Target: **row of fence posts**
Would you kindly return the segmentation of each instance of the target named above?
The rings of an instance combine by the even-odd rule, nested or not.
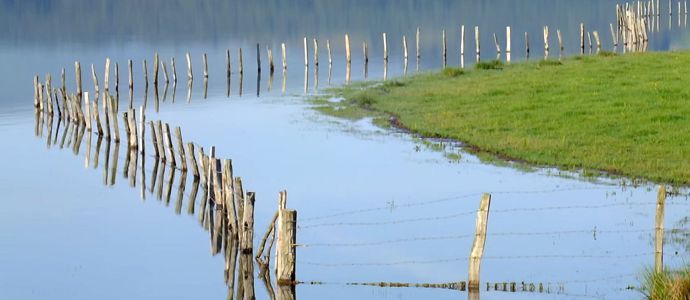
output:
[[[195,178],[201,178],[203,183],[207,188],[206,198],[217,207],[215,220],[228,223],[233,240],[239,243],[239,248],[245,260],[252,261],[254,222],[254,209],[255,193],[243,191],[241,177],[233,177],[231,160],[225,159],[222,166],[221,161],[215,154],[215,147],[211,147],[208,156],[200,146],[196,151],[193,141],[186,143],[186,152],[181,127],[175,127],[176,147],[174,143],[170,125],[159,120],[146,122],[145,109],[140,105],[138,123],[135,110],[131,108],[122,114],[125,133],[127,137],[128,153],[132,152],[141,154],[142,171],[144,167],[146,125],[150,126],[153,155],[156,160],[185,172],[190,169]],[[93,131],[101,139],[112,140],[119,146],[120,138],[119,121],[117,115],[117,103],[110,94],[108,86],[109,77],[106,73],[102,95],[104,102],[101,107],[98,102],[101,93],[96,79],[94,96],[92,100],[88,92],[81,92],[81,77],[77,76],[77,94],[65,98],[62,105],[56,106],[60,120],[74,124],[90,135]],[[281,192],[281,206],[272,225],[276,227],[278,245],[276,253],[276,272],[279,285],[295,285],[296,235],[296,211],[286,209],[286,192]],[[44,113],[52,120],[53,114],[51,102],[39,101],[36,110],[37,116],[42,119]],[[245,263],[239,273],[246,279],[253,278],[253,268]],[[51,77],[47,76],[46,90],[51,91]],[[57,90],[63,95],[67,95],[63,88]],[[128,160],[136,165],[136,159],[129,160],[128,154]],[[104,118],[99,117],[102,108]],[[78,105],[83,98],[84,106]],[[197,150],[200,160],[196,159]],[[110,62],[106,61],[106,70]],[[92,74],[95,79],[95,73],[92,68]],[[76,69],[81,68],[77,62]],[[249,289],[244,290],[249,294]]]
[[[69,94],[66,88],[64,67],[61,73],[62,84],[60,88],[53,89],[51,74],[46,74],[45,83],[39,81],[39,75],[34,76],[34,106],[51,114],[57,105],[57,110],[65,110],[71,119],[81,118],[84,111],[90,109],[82,96],[82,75],[80,62],[76,61],[75,69],[76,94]],[[649,6],[638,3],[637,8],[627,3],[616,7],[617,25],[610,24],[611,33],[614,49],[618,46],[621,39],[627,50],[635,51],[646,49],[648,38],[648,14],[641,13],[652,9],[651,0]],[[115,62],[115,98],[109,95],[110,58],[106,58],[104,78],[104,90],[106,94],[103,104],[104,114],[111,111],[117,113],[119,106],[119,64]],[[172,80],[173,87],[177,84],[177,71],[174,57],[171,58],[172,76],[168,75],[167,64],[155,52],[153,67],[153,82],[157,97],[159,80],[159,68],[161,68],[166,85]],[[579,46],[580,54],[585,54],[586,40],[591,54],[594,44],[599,52],[602,47],[599,31],[585,31],[585,26],[582,22],[579,26]],[[133,63],[131,59],[127,61],[128,70],[129,108],[133,108],[133,90],[134,86]],[[350,73],[352,58],[349,34],[345,34],[346,68],[346,82],[350,82]],[[187,64],[188,102],[191,98],[191,88],[194,78],[191,55],[188,51],[185,55]],[[465,27],[463,24],[460,28],[460,67],[465,68],[465,56],[466,36]],[[389,56],[388,35],[384,32],[382,36],[383,46],[384,78],[387,78],[387,68]],[[507,63],[511,61],[511,41],[512,33],[511,26],[506,26],[505,49]],[[480,62],[480,27],[474,26],[475,57],[476,62]],[[442,33],[442,67],[447,67],[448,54],[446,29]],[[549,34],[549,26],[543,26],[544,58],[548,58],[550,49]],[[229,93],[232,70],[230,50],[226,50],[226,73]],[[319,41],[314,37],[312,65],[319,67]],[[207,53],[202,55],[204,86],[207,87],[209,74]],[[421,57],[420,42],[421,34],[418,27],[415,35],[417,70]],[[407,39],[404,34],[402,38],[404,69],[405,74],[407,70],[408,52]],[[303,37],[305,71],[310,65],[308,40]],[[363,41],[362,46],[366,77],[369,59],[369,45]],[[287,69],[286,44],[281,42],[283,77]],[[144,88],[148,91],[149,82],[147,61],[143,59]],[[267,48],[270,75],[274,73],[275,67],[272,49]],[[240,81],[244,72],[243,52],[240,47],[238,54]],[[502,50],[497,33],[492,33],[497,55],[500,59]],[[95,88],[95,94],[99,94],[98,78],[93,65],[91,65],[91,73]],[[561,57],[565,48],[560,29],[556,30]],[[326,40],[329,70],[333,63],[330,40]],[[260,45],[256,44],[257,70],[261,74],[261,56]],[[525,55],[529,59],[530,51],[529,34],[525,31]],[[98,95],[93,100],[93,104],[98,105]],[[206,97],[206,88],[203,96]],[[109,119],[111,115],[104,116]]]

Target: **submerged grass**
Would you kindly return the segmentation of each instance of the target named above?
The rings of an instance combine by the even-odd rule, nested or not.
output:
[[[642,291],[649,300],[686,300],[690,299],[690,267],[687,267],[680,271],[666,271],[658,273],[650,270],[645,272]]]
[[[690,184],[690,86],[687,75],[690,71],[690,51],[659,53],[629,54],[622,56],[608,54],[553,61],[530,62],[505,65],[495,60],[477,65],[476,70],[462,72],[451,69],[434,74],[422,74],[393,81],[351,85],[330,91],[346,99],[338,103],[315,100],[316,109],[331,115],[353,119],[369,116],[381,119],[395,116],[395,124],[425,136],[457,139],[468,145],[471,150],[501,158],[526,162],[531,164],[553,166],[568,170],[581,170],[587,174],[613,173],[639,179],[683,185]]]

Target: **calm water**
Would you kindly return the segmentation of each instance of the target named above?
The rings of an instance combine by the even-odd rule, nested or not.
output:
[[[288,189],[288,205],[299,213],[297,280],[318,281],[320,285],[299,285],[295,296],[300,299],[415,299],[424,298],[451,299],[468,297],[466,292],[438,289],[354,287],[347,283],[388,282],[435,283],[467,280],[467,262],[474,232],[474,214],[483,191],[493,194],[481,281],[542,283],[551,293],[482,292],[481,299],[626,299],[643,297],[627,287],[639,285],[638,275],[653,264],[656,186],[620,186],[621,180],[585,181],[554,170],[530,171],[484,163],[451,144],[426,143],[406,134],[377,129],[367,120],[355,122],[337,120],[312,111],[303,97],[346,82],[343,35],[349,32],[353,46],[352,81],[364,80],[361,42],[369,43],[368,79],[383,79],[381,32],[388,33],[391,54],[387,77],[403,76],[401,37],[406,34],[412,54],[416,27],[422,29],[420,71],[441,68],[441,29],[448,31],[449,65],[459,65],[459,25],[466,24],[468,52],[473,46],[471,27],[481,26],[482,59],[495,58],[492,33],[505,35],[505,26],[513,26],[513,60],[524,59],[523,33],[529,31],[534,58],[542,56],[541,29],[547,24],[552,30],[551,47],[556,50],[555,28],[561,28],[568,54],[578,53],[579,23],[600,32],[605,50],[612,50],[608,25],[615,20],[615,1],[203,1],[0,1],[0,23],[7,31],[0,36],[0,58],[3,95],[0,99],[0,134],[6,171],[0,174],[3,207],[0,211],[0,299],[227,298],[228,290],[223,278],[224,262],[222,255],[211,256],[209,233],[199,221],[200,195],[188,215],[194,178],[169,169],[154,183],[154,158],[146,156],[142,187],[140,173],[133,188],[125,174],[127,149],[86,134],[80,139],[63,124],[43,122],[38,136],[32,104],[32,76],[50,73],[58,84],[60,69],[66,68],[68,90],[74,90],[74,60],[81,61],[85,91],[93,92],[89,66],[93,63],[101,82],[105,57],[119,63],[121,84],[126,82],[126,61],[134,60],[135,107],[144,103],[142,60],[152,63],[155,51],[168,63],[175,56],[179,85],[160,88],[158,105],[151,85],[146,95],[147,120],[162,120],[183,129],[184,138],[207,148],[217,146],[217,156],[232,159],[235,174],[242,177],[246,190],[256,191],[256,245],[276,208],[278,191]],[[667,199],[666,228],[681,231],[667,234],[665,262],[671,267],[683,264],[690,248],[687,237],[688,199],[678,196]],[[659,20],[661,30],[650,37],[650,50],[688,49],[690,41],[683,17],[679,29],[675,12],[670,27],[667,14]],[[302,39],[308,36],[311,62],[313,37],[320,42],[320,68],[304,69]],[[195,80],[187,101],[185,52],[192,54]],[[228,95],[225,73],[225,49],[231,49],[233,72]],[[265,47],[273,48],[278,72],[270,79]],[[210,75],[205,98],[201,54],[208,53]],[[280,42],[288,46],[288,72],[280,72]],[[263,72],[256,76],[256,42],[261,45]],[[243,49],[245,72],[241,80],[237,72],[239,47]],[[325,41],[330,39],[334,61],[329,73]],[[257,299],[269,298],[262,283],[256,279]],[[120,106],[127,107],[127,90],[121,87]],[[417,71],[413,53],[407,74]]]

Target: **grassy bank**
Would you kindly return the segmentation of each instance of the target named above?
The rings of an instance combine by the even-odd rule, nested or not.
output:
[[[493,62],[484,63],[469,71],[449,69],[433,74],[422,74],[380,83],[360,83],[333,90],[333,94],[345,98],[339,103],[315,98],[316,109],[331,115],[355,119],[365,116],[374,116],[380,121],[395,116],[395,124],[425,136],[452,138],[465,142],[474,152],[541,165],[590,172],[605,172],[658,182],[686,185],[690,184],[690,52],[657,53],[577,57],[561,61],[538,61],[505,65]]]

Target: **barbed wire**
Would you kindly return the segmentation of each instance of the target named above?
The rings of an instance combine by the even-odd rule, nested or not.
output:
[[[298,226],[298,229],[305,229],[319,227],[352,226],[376,226],[402,224],[429,221],[446,220],[471,215],[476,213],[476,210],[472,210],[453,214],[440,216],[422,217],[388,221],[366,222],[337,222],[310,224]],[[541,211],[562,210],[585,209],[597,209],[621,206],[635,206],[656,205],[656,202],[623,202],[619,203],[615,203],[596,205],[577,205],[559,206],[520,208],[496,209],[490,211],[490,213],[530,212]]]
[[[297,230],[298,229],[304,229],[320,227],[350,226],[375,226],[390,225],[412,223],[428,221],[444,220],[462,217],[472,215],[476,213],[476,210],[463,212],[441,216],[423,217],[404,219],[387,221],[367,222],[345,222],[323,223],[307,225],[298,226]]]
[[[377,241],[362,242],[342,243],[302,243],[295,245],[302,248],[321,247],[361,247],[374,246],[412,242],[450,240],[457,240],[475,237],[475,234],[464,234],[462,235],[430,236],[426,236],[403,238],[392,239]],[[533,232],[509,232],[487,233],[486,236],[490,237],[513,236],[541,236],[562,235],[585,234],[591,234],[595,235],[604,234],[644,233],[653,233],[656,229],[632,229],[610,230],[601,230],[594,228],[593,229],[571,230],[555,231]],[[690,229],[678,228],[672,229],[664,229],[666,233],[690,232]]]
[[[416,265],[435,264],[464,261],[468,261],[469,257],[459,257],[455,258],[450,258],[431,260],[408,260],[388,262],[367,262],[345,263],[330,263],[307,261],[298,261],[296,262],[302,265],[307,265],[325,267],[348,267],[371,266],[386,266],[409,265]],[[544,255],[524,255],[502,256],[486,256],[481,259],[485,260],[489,260],[544,259],[588,259],[595,258],[618,259],[626,259],[635,257],[650,256],[654,255],[654,252],[645,252],[647,253],[642,253],[618,255],[581,255],[550,254]]]
[[[310,221],[336,217],[385,210],[404,208],[409,208],[446,202],[456,200],[464,199],[476,196],[477,198],[483,194],[479,192],[471,193],[454,196],[445,197],[437,199],[411,202],[400,204],[401,205],[396,204],[370,208],[353,210],[302,219],[302,221]],[[596,190],[614,190],[614,187],[583,187],[579,188],[573,187],[571,188],[560,188],[540,190],[522,191],[502,191],[492,192],[492,194],[500,194],[504,195],[517,194],[538,194],[573,191]]]

